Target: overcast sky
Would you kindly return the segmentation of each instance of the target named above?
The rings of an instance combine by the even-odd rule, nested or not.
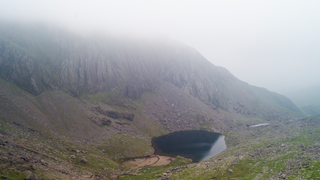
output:
[[[78,1],[42,0],[0,0],[0,19],[31,21],[42,21],[61,24],[73,29],[88,30],[95,29],[142,35],[158,35],[181,41],[195,48],[210,61],[215,65],[224,67],[241,80],[253,85],[260,86],[279,93],[284,93],[320,84],[320,0],[254,0],[250,1],[242,0],[212,0],[208,1],[168,0],[130,0],[126,1],[118,0],[111,1],[105,0]]]

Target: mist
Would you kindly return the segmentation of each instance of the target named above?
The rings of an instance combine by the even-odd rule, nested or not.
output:
[[[157,36],[166,37],[183,42],[195,48],[211,62],[215,65],[225,67],[238,78],[250,84],[266,88],[279,93],[285,93],[320,84],[320,60],[320,21],[320,1],[313,0],[299,1],[295,0],[281,1],[213,1],[132,1],[47,1],[33,0],[29,1],[15,0],[8,1],[0,0],[0,19],[7,21],[29,23],[37,22],[58,25],[77,32],[86,33],[99,31],[121,35],[126,35],[142,37],[152,37]]]

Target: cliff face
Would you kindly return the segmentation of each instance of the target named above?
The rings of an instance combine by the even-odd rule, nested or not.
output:
[[[279,106],[294,111],[299,112],[298,108],[287,98],[265,90],[261,91],[237,79],[224,68],[213,65],[194,49],[186,45],[166,39],[149,40],[133,39],[125,39],[102,36],[81,37],[68,32],[43,26],[33,27],[5,24],[0,27],[0,78],[13,82],[23,89],[33,94],[37,95],[47,90],[60,89],[75,97],[85,94],[94,94],[102,92],[116,92],[119,96],[130,99],[137,99],[145,92],[150,92],[156,89],[164,82],[168,82],[197,98],[213,109],[222,109],[226,111],[231,109],[242,108],[252,114],[254,107],[252,102],[257,100],[268,103],[272,106]]]
[[[42,29],[33,31],[29,29],[21,29],[11,32],[1,29],[0,56],[1,78],[10,80],[29,92],[35,94],[39,94],[48,89],[61,89],[74,96],[78,96],[87,93],[93,93],[109,91],[114,88],[118,87],[122,94],[130,98],[138,98],[142,92],[151,90],[155,87],[154,76],[147,76],[149,65],[133,59],[139,57],[130,51],[117,50],[118,45],[113,43],[95,42],[95,39],[87,40],[83,38],[73,36],[65,33],[60,35],[58,32],[48,32]],[[20,41],[25,41],[22,47]],[[111,43],[112,47],[108,47]],[[132,62],[127,59],[132,59]]]

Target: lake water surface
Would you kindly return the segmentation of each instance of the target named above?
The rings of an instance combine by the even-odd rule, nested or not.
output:
[[[162,136],[156,137],[152,139],[152,145],[155,150],[155,155],[177,156],[179,155],[191,159],[195,162],[197,162],[208,159],[218,154],[227,148],[225,142],[225,138],[223,134],[199,130],[193,130],[191,131],[181,131],[175,132]]]

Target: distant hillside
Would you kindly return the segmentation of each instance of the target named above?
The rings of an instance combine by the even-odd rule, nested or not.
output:
[[[298,107],[311,106],[320,106],[320,85],[318,85],[313,87],[300,90],[289,93],[286,93],[285,96],[286,96],[292,100]]]
[[[312,106],[304,106],[299,108],[306,114],[306,115],[311,116],[319,115],[320,113],[320,105],[318,106],[314,106],[310,105]]]

